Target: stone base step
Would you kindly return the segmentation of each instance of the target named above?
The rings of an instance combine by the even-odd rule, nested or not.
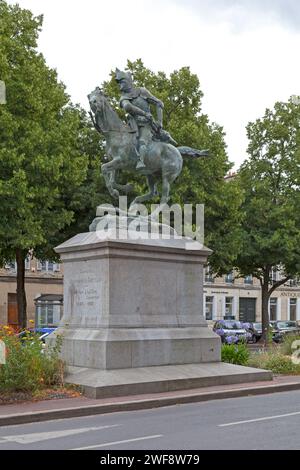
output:
[[[243,383],[272,380],[272,373],[269,371],[241,366],[219,362],[214,363],[143,367],[126,369],[102,370],[98,369],[74,367],[68,367],[67,371],[66,382],[81,386],[85,396],[92,398],[105,398],[153,393],[160,393],[169,391],[184,390],[202,387]]]

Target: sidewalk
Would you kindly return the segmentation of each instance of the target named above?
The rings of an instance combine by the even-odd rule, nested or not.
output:
[[[300,390],[300,376],[274,376],[273,381],[249,383],[208,387],[162,393],[149,394],[111,398],[99,399],[91,399],[83,397],[63,399],[46,400],[37,402],[28,402],[19,404],[3,405],[0,406],[0,426],[13,425],[42,421],[93,415],[99,414],[155,408],[180,404],[192,403],[218,399],[241,397],[294,390]]]

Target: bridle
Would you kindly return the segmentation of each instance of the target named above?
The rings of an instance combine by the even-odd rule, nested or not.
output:
[[[98,124],[97,119],[97,114],[101,113],[101,110],[99,110],[98,101],[96,96],[96,100],[95,107],[96,105],[96,110],[93,116],[92,112],[89,112],[90,115],[94,125],[97,130],[101,133],[106,134],[114,132],[114,133],[123,134],[132,134],[136,132],[129,129],[128,130],[114,129],[105,129]],[[103,101],[101,105],[103,108]],[[106,106],[109,106],[107,105],[109,104],[105,103]],[[96,121],[95,119],[96,117]]]

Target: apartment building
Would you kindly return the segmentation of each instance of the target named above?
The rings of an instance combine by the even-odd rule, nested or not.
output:
[[[250,276],[243,278],[238,277],[233,271],[224,276],[214,278],[207,267],[204,276],[204,310],[207,320],[218,320],[227,317],[233,317],[237,320],[246,322],[261,321],[261,289],[259,280]],[[287,320],[300,321],[300,283],[295,280],[291,280],[274,291],[271,296],[269,304],[269,312],[271,320]],[[274,282],[279,275],[279,271],[274,271],[272,279]]]
[[[63,275],[60,264],[53,263],[49,261],[42,261],[28,258],[26,261],[25,285],[27,298],[27,305],[28,321],[33,320],[41,326],[56,324],[59,320],[62,311],[63,295]],[[0,271],[0,325],[7,324],[12,326],[18,328],[17,302],[16,289],[16,262],[9,262]]]

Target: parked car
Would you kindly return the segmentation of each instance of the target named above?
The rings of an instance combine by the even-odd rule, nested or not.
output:
[[[18,337],[22,340],[29,337],[38,336],[39,340],[45,343],[45,338],[54,331],[55,331],[56,328],[34,328],[32,329],[24,330],[17,334]]]
[[[251,339],[249,340],[253,343],[255,343],[261,339],[262,335],[262,323],[258,322],[248,322],[250,323],[245,323],[243,324],[247,331],[251,334]]]
[[[248,332],[242,323],[238,321],[234,320],[219,320],[214,324],[213,331],[218,334],[221,338],[222,343],[229,344],[235,344],[242,341],[248,342],[252,336],[250,332]]]
[[[39,339],[45,343],[45,338],[51,334],[52,332],[56,330],[56,328],[54,327],[50,328],[46,327],[44,328],[35,328],[35,332],[38,334],[40,334],[40,338]]]
[[[283,341],[286,334],[299,334],[300,336],[300,328],[296,321],[276,321],[274,322],[270,322],[271,325],[273,330],[273,340],[274,342],[279,343]]]

